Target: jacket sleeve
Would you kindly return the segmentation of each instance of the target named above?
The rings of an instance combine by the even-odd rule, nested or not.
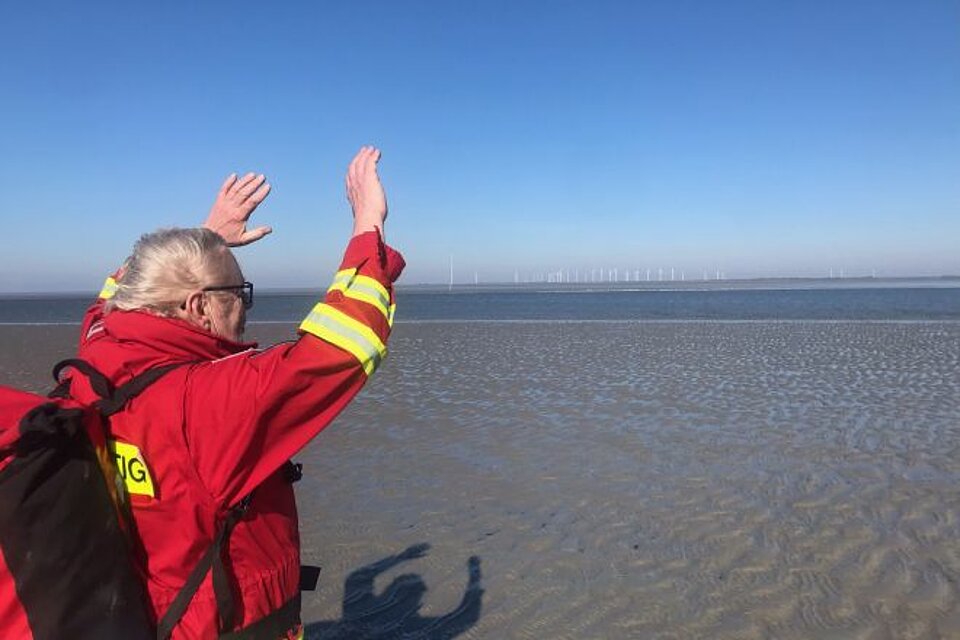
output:
[[[189,375],[184,400],[184,430],[188,448],[199,476],[216,501],[225,506],[234,504],[252,491],[331,422],[357,394],[385,356],[395,308],[392,285],[404,266],[401,255],[384,245],[376,232],[353,237],[323,302],[317,303],[299,327],[299,339],[258,352],[250,351],[195,366]]]

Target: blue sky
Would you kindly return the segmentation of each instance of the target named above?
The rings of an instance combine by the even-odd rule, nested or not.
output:
[[[351,227],[341,175],[360,144],[377,144],[385,153],[380,167],[391,207],[387,239],[407,255],[407,283],[446,281],[451,254],[458,281],[494,281],[561,268],[675,269],[691,277],[720,268],[729,277],[827,274],[830,268],[852,275],[926,275],[960,272],[960,2],[956,1],[867,1],[451,2],[19,3],[6,7],[0,30],[0,110],[4,123],[0,183],[0,291],[94,290],[143,232],[162,226],[199,224],[225,174],[253,170],[266,173],[275,189],[256,217],[276,229],[272,237],[238,252],[246,274],[260,286],[325,286]]]

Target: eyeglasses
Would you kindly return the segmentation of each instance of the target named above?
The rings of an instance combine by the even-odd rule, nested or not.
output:
[[[201,290],[213,292],[220,291],[236,291],[242,302],[245,309],[250,309],[253,305],[254,300],[253,293],[253,283],[246,281],[241,285],[235,285],[215,286],[205,287]]]

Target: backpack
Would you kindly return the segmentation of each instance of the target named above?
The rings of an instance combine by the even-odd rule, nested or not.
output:
[[[67,366],[87,376],[100,399],[89,407],[67,397],[68,383],[62,383],[47,397],[0,386],[0,634],[3,638],[144,639],[156,637],[140,572],[134,559],[130,517],[124,486],[111,457],[106,438],[106,420],[177,364],[152,369],[116,388],[99,372],[83,360],[65,360],[54,367],[54,379]]]

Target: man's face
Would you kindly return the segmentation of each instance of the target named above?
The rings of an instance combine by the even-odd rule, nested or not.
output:
[[[246,311],[238,289],[226,291],[214,291],[204,292],[209,302],[210,333],[235,342],[241,342],[245,327]],[[209,277],[210,282],[209,286],[242,286],[244,281],[243,275],[237,262],[229,249],[225,249],[222,260],[218,261]]]

